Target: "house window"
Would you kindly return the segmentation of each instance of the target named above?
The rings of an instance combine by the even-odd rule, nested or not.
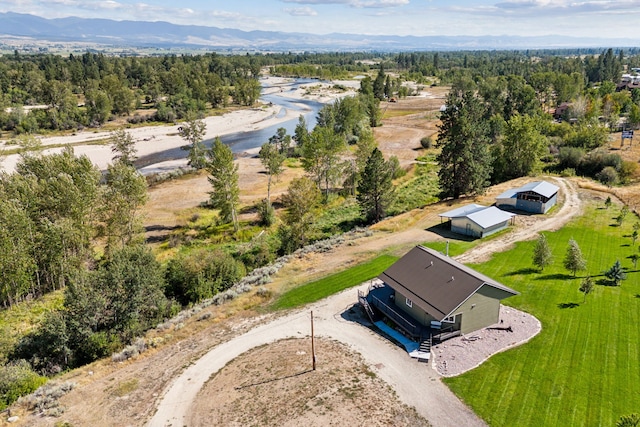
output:
[[[455,323],[455,315],[451,316],[450,316],[442,320],[444,321],[441,322],[446,323]]]
[[[412,301],[408,298],[406,298],[406,304],[408,307],[412,307]]]

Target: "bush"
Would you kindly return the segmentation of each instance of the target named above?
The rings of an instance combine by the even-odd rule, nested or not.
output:
[[[260,225],[267,227],[271,226],[275,223],[276,219],[275,210],[271,204],[265,199],[261,200],[256,206],[257,211]]]
[[[433,141],[431,137],[423,137],[420,141],[422,147],[426,149],[431,149],[433,146]]]
[[[25,402],[28,409],[49,416],[58,416],[65,410],[59,404],[59,399],[73,389],[76,384],[72,382],[68,382],[60,383],[50,382],[39,388],[32,394],[20,400]]]
[[[47,382],[46,377],[40,376],[32,370],[28,362],[24,360],[18,360],[0,368],[0,410],[4,409],[15,401],[21,396],[31,393]]]
[[[560,170],[570,168],[575,170],[579,167],[582,160],[585,154],[583,150],[579,148],[575,147],[560,147],[558,155],[559,166]]]
[[[606,186],[611,186],[617,183],[618,179],[618,173],[613,167],[607,166],[603,170],[596,174],[596,179],[603,184],[608,185]]]
[[[392,175],[392,179],[396,179],[406,175],[407,171],[402,168],[401,168],[399,160],[396,156],[391,156],[388,161],[391,169],[393,171]]]
[[[243,263],[234,259],[231,255],[218,250],[212,251],[205,249],[200,249],[188,254],[180,254],[168,262],[166,273],[167,286],[165,293],[169,298],[174,298],[183,305],[194,303],[213,297],[219,292],[227,289],[244,276],[246,270]]]

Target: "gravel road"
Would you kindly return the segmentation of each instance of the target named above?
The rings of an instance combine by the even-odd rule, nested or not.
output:
[[[255,347],[289,337],[302,337],[310,335],[310,310],[314,312],[314,330],[316,335],[335,339],[344,343],[361,354],[374,371],[394,389],[402,401],[413,407],[434,426],[485,426],[484,422],[467,407],[440,381],[440,377],[429,365],[410,358],[404,350],[350,318],[349,310],[357,299],[356,288],[352,288],[321,301],[302,310],[298,310],[257,327],[246,333],[214,348],[186,369],[169,387],[160,399],[157,412],[148,423],[148,427],[184,426],[193,401],[207,380],[230,361]],[[322,360],[322,355],[317,355],[318,364],[331,362]],[[367,285],[363,285],[358,288],[364,290]]]
[[[356,288],[352,288],[307,307],[263,324],[242,335],[212,349],[183,372],[168,388],[160,398],[157,411],[148,424],[149,427],[183,426],[192,403],[207,380],[230,361],[255,347],[289,337],[302,337],[310,334],[310,311],[314,310],[315,330],[316,335],[335,339],[348,345],[363,356],[372,369],[394,389],[402,401],[412,406],[434,426],[482,426],[487,425],[457,398],[440,380],[440,375],[428,365],[410,358],[404,350],[359,323],[349,320],[348,312],[356,300]],[[506,250],[514,242],[533,238],[540,231],[558,229],[581,211],[581,201],[573,182],[563,179],[554,179],[560,187],[562,204],[553,215],[521,217],[515,231],[477,246],[456,259],[465,263],[478,263],[487,259],[495,252]],[[463,363],[449,362],[446,367],[438,363],[451,358],[451,353],[440,347],[440,355],[436,357],[436,367],[445,375],[453,375],[476,366],[492,354],[503,349],[526,341],[539,332],[540,326],[536,319],[515,310],[503,314],[524,335],[500,333],[484,331],[474,350],[475,358],[470,358]],[[490,334],[508,336],[507,340],[499,346],[488,346],[489,340],[484,338]],[[457,344],[471,347],[471,341]],[[358,288],[364,290],[367,285],[362,285]],[[450,347],[457,343],[448,341]],[[320,355],[317,363],[323,363]]]

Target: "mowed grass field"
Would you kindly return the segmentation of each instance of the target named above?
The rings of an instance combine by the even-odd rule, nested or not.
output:
[[[509,298],[504,303],[535,315],[542,323],[542,332],[525,345],[494,356],[478,368],[458,377],[445,379],[450,388],[491,426],[614,426],[620,416],[640,411],[640,274],[628,257],[637,252],[639,241],[632,245],[632,225],[639,219],[630,213],[620,227],[614,219],[620,212],[620,206],[606,210],[601,206],[591,205],[585,209],[584,215],[557,232],[545,233],[554,255],[554,264],[540,273],[532,265],[533,241],[519,243],[513,250],[495,255],[489,262],[472,267],[517,290],[521,295]],[[587,262],[587,272],[579,272],[575,279],[562,265],[570,238],[577,240]],[[618,287],[607,285],[603,272],[611,267],[619,259],[627,271],[627,279]],[[587,273],[598,283],[583,303],[584,296],[578,289]]]
[[[398,258],[390,255],[385,254],[379,256],[368,262],[355,266],[343,271],[303,285],[295,288],[283,294],[273,303],[271,308],[277,310],[297,307],[306,304],[314,302],[359,284],[376,277],[398,260]]]

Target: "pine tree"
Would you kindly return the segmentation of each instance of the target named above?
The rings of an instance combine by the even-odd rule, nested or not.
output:
[[[446,110],[442,113],[438,136],[437,145],[442,150],[437,159],[440,166],[439,181],[442,197],[452,197],[456,199],[465,194],[474,194],[483,193],[489,184],[489,180],[492,170],[489,148],[489,127],[487,121],[483,120],[484,108],[480,100],[474,96],[472,91],[458,90],[454,88],[448,94],[446,104]]]
[[[621,281],[626,279],[626,274],[623,269],[619,260],[617,260],[610,269],[605,272],[605,276],[615,284],[613,285],[619,286]]]
[[[238,165],[234,163],[233,154],[230,148],[222,143],[221,138],[216,138],[210,150],[207,151],[207,159],[206,168],[210,175],[208,180],[212,186],[213,190],[210,194],[210,201],[212,206],[220,210],[220,216],[224,222],[233,222],[234,230],[238,231],[237,207],[239,202]]]
[[[533,264],[538,267],[542,271],[547,266],[551,265],[553,262],[553,257],[549,246],[546,238],[544,234],[540,234],[534,247]]]
[[[566,269],[572,272],[575,278],[577,271],[581,271],[586,270],[586,262],[577,243],[574,239],[570,239],[566,254],[564,260],[563,264]]]
[[[377,222],[384,218],[386,211],[393,200],[394,194],[392,180],[393,172],[389,162],[385,161],[379,149],[375,147],[368,159],[360,180],[358,188],[357,200],[360,206],[360,210],[368,222]]]

